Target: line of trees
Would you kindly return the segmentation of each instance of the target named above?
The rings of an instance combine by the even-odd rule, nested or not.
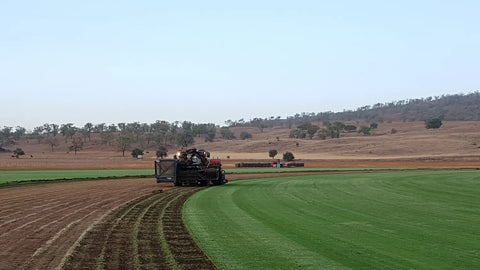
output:
[[[286,151],[288,152],[283,153],[283,155],[282,159],[285,161],[293,161],[295,158],[292,152]],[[269,158],[270,156],[273,160],[278,153],[279,152],[275,149],[271,149],[270,151],[269,149]]]
[[[14,129],[11,127],[4,126],[6,127],[1,128],[0,131],[0,148],[13,144],[26,134],[26,129],[22,127],[18,126]]]
[[[423,121],[434,118],[449,121],[480,121],[480,90],[467,94],[444,95],[417,99],[411,99],[381,103],[370,105],[360,107],[354,110],[345,110],[341,112],[321,112],[317,113],[313,112],[309,113],[305,112],[295,114],[284,119],[280,117],[254,118],[247,121],[243,119],[237,120],[226,120],[225,125],[232,127],[255,127],[262,131],[266,128],[273,127],[286,127],[291,128],[302,124],[306,122],[323,122],[325,121],[334,122],[362,120],[381,123],[385,121]]]
[[[0,129],[0,147],[5,147],[16,144],[20,138],[25,136],[29,140],[36,140],[40,143],[48,144],[53,152],[55,147],[59,146],[62,140],[69,145],[70,150],[76,152],[82,150],[84,143],[92,141],[93,138],[102,145],[106,145],[121,151],[123,154],[134,145],[144,149],[147,147],[187,147],[195,143],[195,140],[213,141],[216,135],[217,126],[212,123],[202,124],[198,124],[187,121],[170,123],[166,121],[157,121],[150,124],[137,122],[112,124],[108,125],[104,123],[97,124],[87,123],[82,127],[77,127],[72,123],[61,124],[61,125],[48,123],[35,127],[31,132],[27,132],[25,128],[21,127],[4,127]]]
[[[340,138],[341,133],[348,133],[357,132],[357,126],[345,124],[341,122],[337,121],[332,123],[328,121],[323,121],[323,127],[307,122],[300,124],[296,128],[291,130],[289,136],[290,138],[301,139],[312,139],[316,138],[324,140],[328,138]],[[378,128],[378,123],[371,123],[370,126],[361,126],[358,130],[359,133],[366,135],[370,134],[371,130]]]

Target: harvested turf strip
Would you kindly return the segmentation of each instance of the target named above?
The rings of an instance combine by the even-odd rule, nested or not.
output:
[[[108,216],[87,233],[63,266],[63,269],[216,269],[213,264],[198,247],[188,233],[183,223],[182,216],[182,207],[187,198],[203,188],[195,187],[182,187],[150,195],[133,201]]]

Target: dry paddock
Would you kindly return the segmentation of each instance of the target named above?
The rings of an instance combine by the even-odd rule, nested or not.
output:
[[[87,230],[97,223],[109,212],[139,197],[146,196],[160,189],[170,189],[172,184],[157,184],[154,179],[125,179],[123,180],[111,180],[59,183],[29,186],[0,188],[0,269],[54,269],[60,265],[76,243]]]

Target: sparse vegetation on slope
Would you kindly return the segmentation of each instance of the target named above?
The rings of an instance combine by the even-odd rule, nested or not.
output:
[[[436,117],[446,121],[480,121],[480,90],[472,93],[466,94],[445,95],[425,98],[404,100],[382,103],[360,107],[355,110],[345,110],[341,112],[314,112],[308,113],[306,112],[298,113],[285,119],[279,117],[257,118],[247,121],[243,119],[236,121],[229,120],[225,123],[232,127],[256,127],[262,129],[269,127],[278,127],[280,126],[289,128],[300,125],[305,122],[344,121],[348,121],[359,120],[377,122],[398,121],[422,121]]]

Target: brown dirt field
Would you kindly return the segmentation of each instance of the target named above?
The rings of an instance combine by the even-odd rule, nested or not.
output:
[[[288,138],[290,129],[280,127],[264,129],[262,133],[258,128],[231,128],[237,136],[243,131],[248,131],[254,136],[250,140],[224,140],[218,135],[214,142],[203,142],[200,137],[194,147],[206,149],[211,152],[213,157],[222,159],[226,168],[233,168],[235,163],[252,161],[269,162],[268,151],[274,149],[278,150],[277,158],[281,158],[284,152],[291,151],[299,162],[305,162],[307,167],[407,167],[445,167],[460,168],[480,166],[480,122],[445,122],[439,130],[427,130],[422,122],[402,122],[380,123],[378,128],[369,136],[364,136],[357,133],[343,133],[339,139],[318,140],[320,139],[306,140]],[[112,147],[103,146],[94,134],[91,141],[86,143],[84,149],[75,155],[68,151],[68,144],[60,137],[61,144],[52,151],[48,144],[32,140],[24,139],[10,148],[21,147],[27,154],[18,159],[12,158],[10,153],[0,153],[0,170],[44,170],[87,169],[150,169],[155,158],[156,146],[144,146],[145,154],[142,160],[133,159],[127,151],[124,157]],[[367,124],[360,122],[347,123],[359,126]],[[173,155],[177,149],[169,149],[169,156]],[[392,128],[397,131],[392,134]],[[321,122],[315,124],[322,126]]]
[[[0,188],[0,269],[54,269],[60,265],[76,243],[83,235],[109,213],[118,207],[122,207],[128,202],[140,197],[149,195],[160,189],[169,189],[173,186],[169,184],[157,184],[154,179],[126,179],[122,180],[113,180],[78,182],[70,182],[20,187]]]
[[[182,206],[186,199],[194,193],[203,188],[197,187],[176,188],[141,199],[135,201],[109,215],[100,223],[87,233],[64,265],[63,269],[181,269],[216,269],[213,264],[198,247],[191,237],[183,224],[182,215]]]

